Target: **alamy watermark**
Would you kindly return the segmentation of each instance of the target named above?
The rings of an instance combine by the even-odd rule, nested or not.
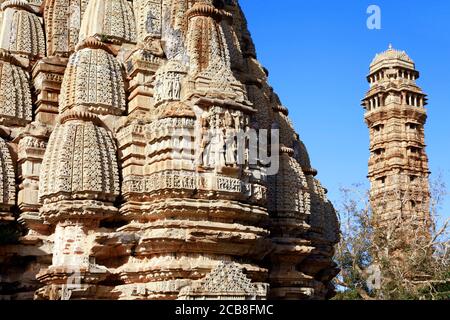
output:
[[[366,274],[367,272],[368,277],[366,281],[367,288],[372,291],[381,289],[381,280],[382,278],[381,269],[378,264],[373,264],[366,269]]]
[[[381,10],[380,6],[376,5],[370,5],[367,9],[367,13],[369,16],[367,20],[367,28],[370,30],[381,30],[382,26],[381,15]]]

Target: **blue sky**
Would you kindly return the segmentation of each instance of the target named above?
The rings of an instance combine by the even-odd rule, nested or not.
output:
[[[249,28],[256,46],[258,58],[270,73],[270,82],[289,111],[297,130],[308,148],[314,167],[319,170],[319,178],[328,189],[330,199],[334,202],[339,199],[339,187],[359,183],[366,183],[369,139],[360,102],[369,86],[365,79],[371,61],[376,53],[386,50],[390,42],[397,49],[405,50],[416,63],[416,68],[422,73],[418,83],[429,96],[428,119],[426,130],[427,151],[433,177],[440,172],[449,188],[450,181],[450,0],[370,0],[331,0],[311,1],[287,0],[271,1],[241,0],[240,3],[248,20]],[[365,11],[374,3],[381,8],[381,30],[369,30],[365,24],[369,16]],[[450,200],[448,196],[443,211],[450,217]]]

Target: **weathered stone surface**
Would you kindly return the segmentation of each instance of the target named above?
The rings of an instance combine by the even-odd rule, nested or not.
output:
[[[46,32],[47,48],[47,56],[62,56],[66,57],[73,53],[78,42],[82,18],[89,0],[48,0],[44,2],[44,20]]]
[[[14,218],[11,211],[12,207],[15,205],[16,199],[15,172],[10,152],[8,146],[4,140],[0,138],[0,166],[1,170],[0,189],[1,192],[0,197],[0,205],[1,209],[0,216],[0,221],[5,220],[13,220]]]
[[[88,4],[83,15],[80,30],[79,40],[82,41],[90,37],[97,37],[101,39],[111,41],[120,44],[126,42],[135,42],[136,36],[136,32],[135,19],[130,2],[126,0],[93,0],[88,2]]]
[[[91,47],[87,47],[77,51],[70,57],[63,80],[60,99],[60,114],[75,107],[82,107],[88,111],[99,114],[108,114],[121,115],[125,110],[125,94],[122,68],[118,61],[112,55],[101,48],[96,46],[96,41],[93,39]]]
[[[0,96],[14,95],[15,105],[0,99],[0,132],[1,190],[2,226],[20,228],[20,234],[0,244],[3,288],[0,299],[268,299],[323,299],[333,296],[331,281],[338,271],[332,259],[339,236],[336,215],[311,165],[308,153],[288,117],[288,111],[268,83],[267,72],[256,59],[256,53],[242,12],[237,1],[181,0],[109,0],[74,1],[48,0],[42,3],[42,12],[22,1],[9,1],[11,5],[3,5],[1,44],[12,53],[2,55],[2,71],[9,68],[20,86],[13,85],[5,73],[1,73]],[[280,153],[278,173],[271,175],[261,158],[252,160],[251,133],[260,128],[279,133],[279,141],[261,141],[261,145]],[[10,29],[12,15],[28,20],[31,29]],[[21,42],[9,44],[13,30]],[[46,44],[42,35],[41,14],[46,28]],[[237,137],[243,133],[242,151]],[[20,181],[16,191],[14,180]],[[35,91],[27,93],[32,84]]]
[[[33,60],[40,58],[45,56],[45,39],[43,27],[39,18],[35,13],[33,7],[24,0],[12,0],[1,3],[2,17],[2,25],[0,31],[0,47],[4,49]]]
[[[0,123],[8,126],[23,125],[32,121],[32,107],[30,83],[29,75],[27,73],[21,66],[19,62],[10,54],[4,51],[0,51],[0,119]]]

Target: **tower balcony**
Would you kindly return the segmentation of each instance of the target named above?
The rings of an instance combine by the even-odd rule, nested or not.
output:
[[[381,144],[387,144],[391,142],[396,142],[394,141],[400,142],[404,141],[413,144],[424,145],[424,136],[422,132],[406,132],[399,130],[394,130],[389,132],[383,133],[379,133],[371,135],[370,142],[370,149],[374,149]]]
[[[385,153],[381,155],[372,154],[370,158],[368,163],[370,176],[373,176],[379,173],[392,171],[396,168],[400,168],[403,170],[416,171],[428,173],[428,162],[427,158],[425,154],[409,154],[399,151],[395,151],[393,152]]]
[[[395,84],[389,84],[389,87],[378,86],[370,90],[366,95],[361,104],[364,108],[366,112],[365,116],[367,121],[369,114],[381,112],[403,111],[402,115],[406,116],[405,110],[410,110],[409,113],[413,110],[422,110],[422,113],[426,113],[427,97],[418,87],[414,87],[403,85],[397,87]],[[419,119],[421,117],[419,112]]]

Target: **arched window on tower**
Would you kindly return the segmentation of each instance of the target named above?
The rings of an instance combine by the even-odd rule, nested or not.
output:
[[[378,157],[384,155],[385,151],[385,149],[383,148],[379,148],[373,151],[374,155]]]
[[[373,126],[373,128],[374,132],[379,133],[381,133],[384,129],[384,124],[380,124]]]
[[[379,187],[385,187],[386,181],[386,177],[384,176],[376,179],[378,183]]]
[[[421,148],[413,146],[408,147],[407,149],[409,153],[409,154],[417,156],[420,155],[421,151]]]

